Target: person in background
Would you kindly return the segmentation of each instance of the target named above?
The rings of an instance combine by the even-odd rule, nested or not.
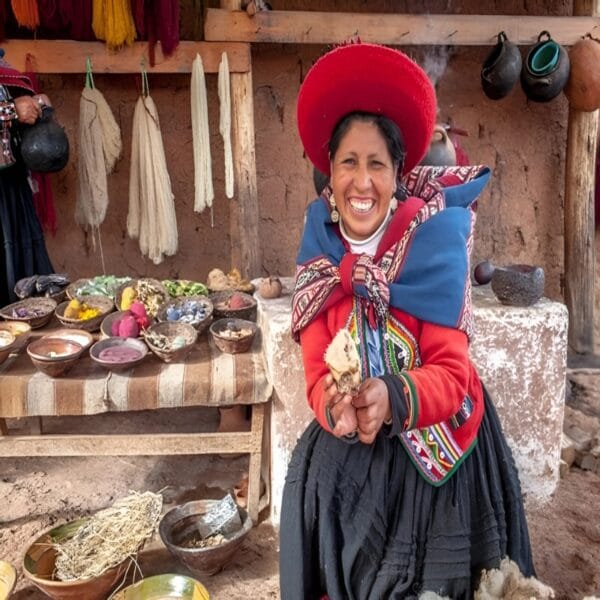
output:
[[[308,209],[297,261],[296,284],[292,305],[292,333],[301,344],[308,401],[316,416],[298,442],[290,461],[283,495],[280,532],[280,580],[282,600],[304,599],[361,600],[416,598],[427,591],[457,600],[472,598],[481,570],[499,567],[503,557],[512,559],[526,577],[535,574],[517,470],[493,405],[467,353],[471,334],[470,255],[475,201],[491,175],[485,166],[416,167],[429,147],[436,116],[435,92],[424,71],[402,52],[378,45],[355,43],[333,49],[314,64],[300,87],[297,112],[299,132],[306,153],[318,170],[330,176],[330,183]],[[357,352],[360,383],[356,389],[341,391],[324,358],[332,340],[342,328],[348,332]]]
[[[18,147],[18,133],[21,125],[33,125],[41,115],[43,106],[51,104],[46,94],[35,94],[29,78],[8,65],[3,58],[4,53],[0,49],[0,234],[0,307],[15,301],[14,286],[18,280],[27,276],[49,274],[54,272],[46,247],[42,229],[34,207],[31,179],[28,170],[20,157]]]

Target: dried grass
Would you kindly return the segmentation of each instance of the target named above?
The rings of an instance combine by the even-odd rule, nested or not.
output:
[[[55,545],[57,556],[55,570],[55,576],[58,580],[67,581],[91,578],[99,575],[108,569],[119,564],[129,557],[133,558],[147,539],[153,535],[160,521],[163,499],[161,494],[132,492],[129,496],[119,499],[110,507],[96,513],[68,540]]]

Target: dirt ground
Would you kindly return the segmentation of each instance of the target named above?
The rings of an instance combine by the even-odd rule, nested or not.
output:
[[[246,457],[227,459],[215,456],[183,457],[73,458],[0,459],[0,557],[18,566],[28,543],[44,529],[107,506],[130,490],[164,490],[166,508],[181,501],[203,497],[220,497],[238,481],[247,467]],[[577,599],[600,594],[600,475],[573,468],[562,480],[551,503],[541,509],[529,511],[529,521],[539,579],[554,587],[558,599]],[[277,533],[264,519],[249,535],[241,549],[224,571],[203,581],[213,599],[270,599],[279,597]],[[210,409],[186,409],[156,413],[139,413],[133,418],[123,415],[106,415],[84,418],[48,418],[43,421],[44,433],[73,431],[123,433],[136,431],[201,430],[214,430],[218,416]],[[140,564],[146,575],[164,572],[187,572],[168,555],[159,539],[149,544],[142,554]],[[13,600],[42,600],[47,597],[24,579],[19,567],[19,577]],[[23,428],[32,424],[24,420],[10,423]]]

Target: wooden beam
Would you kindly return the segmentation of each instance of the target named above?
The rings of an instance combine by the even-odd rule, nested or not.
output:
[[[600,37],[600,19],[595,17],[571,17],[490,15],[426,15],[310,12],[306,11],[261,11],[251,18],[246,12],[217,9],[208,9],[205,25],[205,39],[211,41],[323,44],[338,43],[358,34],[362,41],[396,45],[495,45],[498,32],[504,30],[511,41],[517,44],[527,45],[535,43],[541,31],[548,30],[556,42],[566,45],[571,45],[587,33]]]
[[[569,314],[569,325],[568,336],[570,348],[578,353],[594,353],[595,262],[595,237],[594,208],[595,169],[599,120],[599,110],[592,112],[584,112],[569,107],[565,180],[564,234],[565,248],[565,299]],[[574,14],[580,14],[591,10],[594,16],[600,14],[599,0],[574,0]]]
[[[65,40],[6,40],[0,44],[5,51],[5,57],[12,67],[25,72],[25,60],[28,53],[32,56],[36,72],[41,73],[85,73],[87,56],[91,59],[94,73],[109,73],[118,74],[140,72],[142,57],[149,73],[190,73],[193,60],[198,52],[202,56],[205,73],[217,73],[222,52],[227,52],[231,73],[245,73],[251,69],[250,46],[244,43],[218,43],[181,41],[172,56],[164,58],[157,44],[155,67],[151,67],[148,56],[148,43],[139,42],[115,52],[109,50],[104,42],[81,42]]]
[[[232,126],[232,137],[235,187],[230,216],[231,257],[232,265],[240,269],[244,277],[251,279],[260,275],[259,230],[259,211],[257,191],[252,73],[250,68],[246,73],[231,73]],[[239,11],[242,0],[221,0],[222,12]]]
[[[246,453],[261,453],[261,442],[256,433],[250,432],[171,434],[102,435],[70,435],[16,436],[6,435],[0,436],[0,457],[47,456],[120,456],[201,454]]]

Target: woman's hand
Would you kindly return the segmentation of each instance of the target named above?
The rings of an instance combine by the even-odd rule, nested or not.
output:
[[[343,394],[339,392],[336,384],[331,374],[328,374],[324,380],[324,387],[325,401],[335,424],[335,426],[332,432],[336,437],[341,437],[345,435],[353,433],[357,430],[357,422],[356,411],[352,404],[352,396],[348,394]]]
[[[380,378],[368,378],[362,382],[357,395],[352,398],[352,404],[356,410],[359,438],[362,443],[369,444],[373,442],[384,421],[389,421],[391,418],[391,409],[387,386]]]
[[[42,108],[47,105],[50,106],[50,102],[48,98],[45,94],[40,94],[33,96],[21,96],[14,99],[15,109],[17,116],[19,122],[30,125],[33,125],[42,114]]]

